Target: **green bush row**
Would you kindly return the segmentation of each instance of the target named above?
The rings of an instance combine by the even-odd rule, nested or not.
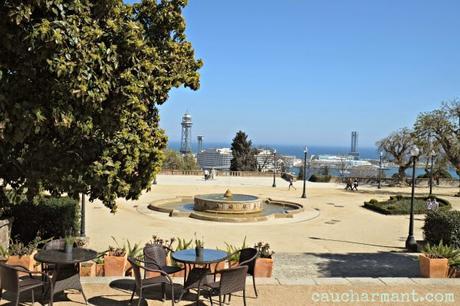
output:
[[[389,200],[380,202],[375,199],[372,199],[368,202],[364,202],[363,207],[383,214],[390,215],[402,215],[410,213],[410,204],[411,198],[400,195],[390,196]],[[427,213],[426,204],[427,197],[415,197],[414,202],[414,214],[423,214]],[[439,205],[439,210],[447,210],[451,209],[451,204],[446,200],[439,198],[435,197],[440,206]]]
[[[319,175],[313,174],[309,179],[310,182],[330,182],[331,178],[331,176],[329,175]]]
[[[433,245],[437,245],[442,241],[444,244],[452,246],[460,249],[460,211],[447,211],[439,210],[437,211],[429,211],[426,216],[425,221],[424,227],[423,227],[425,239],[429,244]]]
[[[12,228],[11,237],[16,240],[26,243],[33,241],[38,235],[43,239],[63,237],[67,234],[77,234],[79,230],[80,219],[79,204],[77,200],[66,197],[57,198],[48,196],[44,196],[35,203],[31,203],[25,200],[11,206],[10,211],[10,216],[14,219]]]

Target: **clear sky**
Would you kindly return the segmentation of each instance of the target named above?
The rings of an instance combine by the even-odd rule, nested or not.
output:
[[[230,1],[204,0],[190,0],[185,12],[188,38],[194,46],[197,57],[203,59],[205,65],[201,70],[201,89],[196,92],[184,89],[174,90],[169,101],[161,107],[161,124],[172,141],[180,139],[180,123],[182,114],[188,109],[193,118],[193,137],[200,134],[209,142],[230,142],[237,130],[244,130],[256,144],[297,144],[349,146],[350,132],[356,129],[360,134],[360,146],[371,146],[379,139],[401,127],[412,125],[418,113],[439,107],[441,101],[460,96],[460,17],[460,0],[315,0],[234,0]]]

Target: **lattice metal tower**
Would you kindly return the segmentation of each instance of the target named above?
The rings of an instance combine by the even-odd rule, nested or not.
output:
[[[191,132],[192,124],[192,119],[190,114],[187,113],[186,112],[182,118],[181,126],[182,124],[181,140],[181,144],[180,153],[184,154],[188,154],[192,153],[192,148],[191,144],[192,136]]]
[[[198,153],[200,153],[203,149],[203,137],[204,136],[201,135],[197,136],[198,148],[197,154]]]

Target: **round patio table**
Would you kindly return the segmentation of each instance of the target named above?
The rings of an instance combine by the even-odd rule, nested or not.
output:
[[[211,270],[210,268],[212,264],[221,262],[228,258],[228,254],[223,251],[211,249],[203,249],[203,257],[197,257],[195,249],[185,249],[187,250],[176,251],[171,254],[171,257],[174,261],[185,264],[184,275],[184,288],[183,292],[188,292],[190,289],[197,288],[198,292],[197,297],[197,303],[200,295],[200,286],[212,282],[214,278],[210,274]],[[205,266],[200,268],[196,268],[195,265]],[[191,271],[188,274],[187,271]]]
[[[173,252],[171,256],[175,261],[186,264],[201,265],[209,265],[213,263],[217,263],[225,260],[228,256],[226,252],[218,250],[208,249],[203,249],[203,257],[197,257],[196,254],[195,249],[188,249],[184,250]]]
[[[88,303],[82,287],[80,279],[79,263],[89,261],[97,257],[98,253],[93,250],[81,248],[73,248],[71,253],[66,253],[65,251],[57,250],[40,250],[33,258],[38,262],[54,265],[52,280],[52,283],[50,287],[51,295],[50,305],[52,305],[54,294],[70,289],[74,289],[80,291],[82,294],[86,304]]]

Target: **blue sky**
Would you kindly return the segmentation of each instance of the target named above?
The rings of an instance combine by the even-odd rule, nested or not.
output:
[[[348,146],[352,129],[360,132],[360,146],[371,146],[379,139],[398,128],[412,125],[418,113],[439,107],[441,101],[460,96],[460,40],[458,36],[460,1],[388,0],[373,1],[365,0],[286,0],[282,1],[260,0],[242,1],[191,0],[184,12],[187,24],[187,34],[204,66],[201,70],[201,88],[198,92],[182,89],[172,91],[170,100],[161,107],[161,124],[172,141],[180,139],[180,122],[182,114],[188,109],[193,118],[193,136],[202,134],[207,142],[230,142],[237,130],[244,130],[256,144],[299,144]]]

